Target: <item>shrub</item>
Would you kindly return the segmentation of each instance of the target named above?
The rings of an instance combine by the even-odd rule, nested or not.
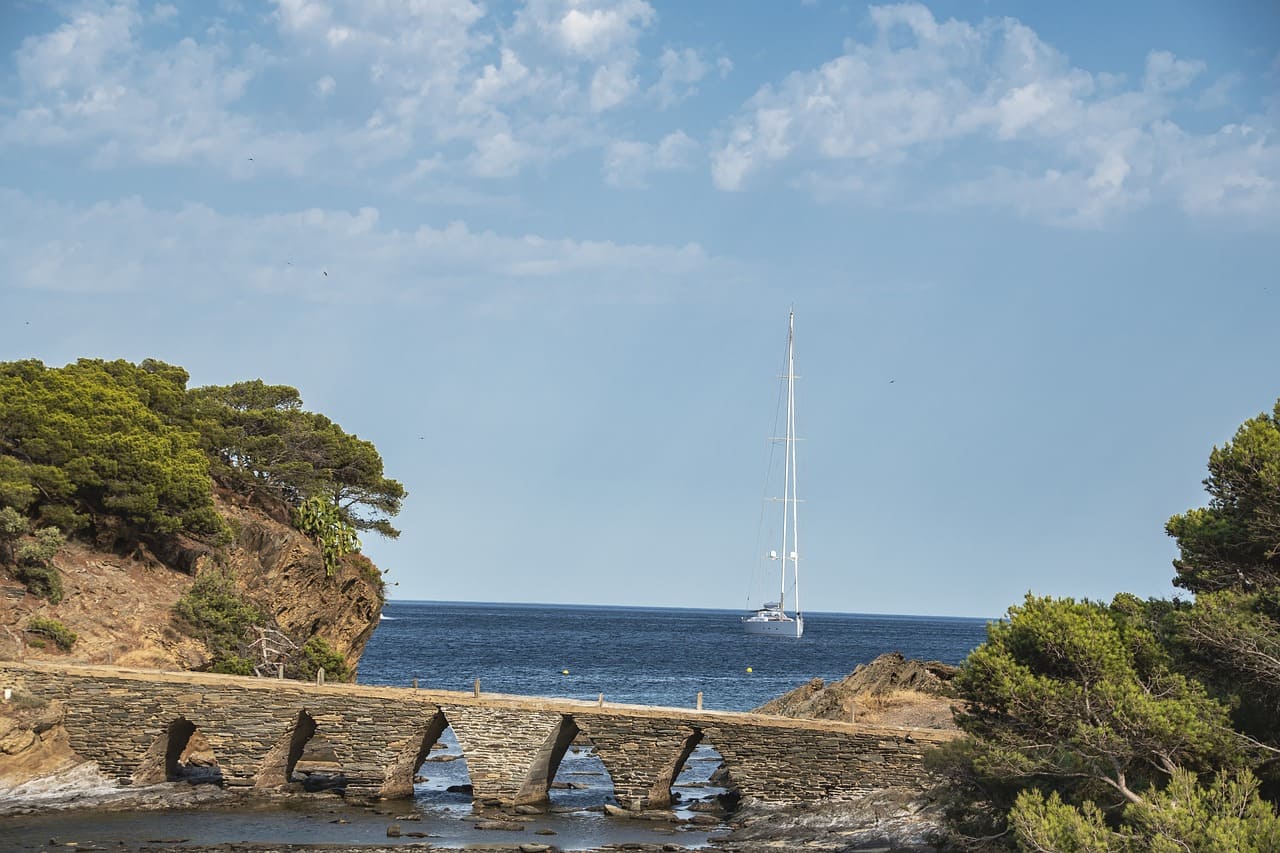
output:
[[[16,577],[27,586],[32,593],[56,604],[63,599],[63,589],[59,572],[52,564],[52,558],[65,543],[64,536],[60,530],[54,527],[45,527],[36,532],[34,540],[23,543],[17,550],[17,564]]]
[[[327,576],[333,576],[341,557],[359,550],[360,544],[354,527],[346,521],[338,507],[330,501],[320,496],[312,496],[294,510],[293,519],[296,528],[314,540],[320,547]]]
[[[15,555],[14,544],[28,530],[28,523],[25,516],[12,507],[4,506],[0,511],[0,562],[15,562]]]
[[[215,662],[210,668],[210,672],[244,676],[255,676],[254,663],[250,658],[235,655],[231,655]]]
[[[25,627],[28,632],[39,634],[48,638],[65,651],[69,651],[78,638],[77,634],[55,619],[37,616],[32,616]]]
[[[319,669],[324,668],[326,680],[335,681],[350,681],[352,674],[344,657],[321,637],[314,636],[303,645],[297,667],[297,677],[307,680],[314,680]]]
[[[220,665],[234,666],[233,660],[241,657],[247,631],[253,626],[264,623],[264,617],[255,605],[244,600],[236,587],[233,574],[219,569],[202,573],[174,606],[178,616],[191,626],[208,647],[213,660],[212,667],[217,672]]]

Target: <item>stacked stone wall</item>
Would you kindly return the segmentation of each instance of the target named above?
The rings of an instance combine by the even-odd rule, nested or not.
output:
[[[850,798],[871,790],[920,787],[926,780],[922,757],[925,749],[952,736],[945,732],[893,729],[735,713],[588,703],[558,699],[290,681],[103,667],[0,662],[0,688],[11,687],[64,704],[70,746],[116,778],[151,782],[174,723],[184,720],[206,736],[221,768],[224,784],[271,786],[286,783],[291,763],[312,728],[332,745],[348,781],[348,796],[400,796],[412,793],[411,773],[447,723],[453,727],[467,760],[476,798],[510,804],[543,800],[566,748],[579,732],[591,740],[613,780],[617,801],[627,808],[661,807],[670,804],[670,785],[694,746],[704,742],[721,753],[730,778],[745,797],[776,803]]]

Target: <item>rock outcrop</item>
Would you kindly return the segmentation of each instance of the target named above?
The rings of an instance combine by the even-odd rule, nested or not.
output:
[[[938,662],[925,662],[905,658],[899,651],[881,655],[869,663],[860,665],[848,676],[829,685],[817,678],[755,709],[756,712],[797,718],[857,721],[880,725],[943,729],[954,729],[951,708],[954,697],[950,682],[958,668]]]
[[[312,541],[287,523],[287,509],[254,502],[220,489],[215,494],[216,506],[235,534],[232,544],[216,549],[193,539],[177,537],[150,547],[139,545],[127,554],[98,550],[83,542],[71,541],[52,560],[63,580],[64,598],[57,604],[27,593],[23,586],[0,572],[0,658],[52,659],[176,670],[205,668],[210,658],[209,648],[175,615],[175,604],[203,571],[229,570],[245,598],[269,613],[280,630],[299,641],[318,635],[344,657],[352,671],[378,622],[383,600],[380,573],[364,556],[348,555],[332,576],[327,576],[320,551]],[[67,652],[21,630],[33,615],[56,619],[78,635],[74,646]]]

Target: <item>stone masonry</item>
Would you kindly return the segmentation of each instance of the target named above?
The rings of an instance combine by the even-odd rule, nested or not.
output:
[[[142,785],[172,778],[186,742],[197,728],[211,744],[225,785],[271,787],[287,783],[308,739],[319,733],[332,745],[347,778],[347,797],[398,797],[412,794],[412,776],[447,725],[452,727],[464,752],[476,798],[509,805],[543,802],[562,758],[576,736],[589,739],[611,776],[617,803],[630,810],[670,806],[671,785],[695,747],[704,742],[720,752],[731,782],[745,798],[774,803],[843,799],[886,788],[919,788],[926,780],[923,751],[955,735],[942,731],[887,728],[729,712],[581,702],[561,699],[273,680],[184,672],[162,672],[103,666],[0,662],[0,688],[9,687],[66,705],[65,724],[72,748],[107,774]]]

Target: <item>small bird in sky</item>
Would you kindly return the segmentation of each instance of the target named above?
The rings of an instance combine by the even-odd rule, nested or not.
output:
[[[250,157],[248,157],[247,160],[249,161],[253,161],[254,158]]]
[[[327,270],[324,270],[322,274],[326,277],[328,277],[328,275]]]

